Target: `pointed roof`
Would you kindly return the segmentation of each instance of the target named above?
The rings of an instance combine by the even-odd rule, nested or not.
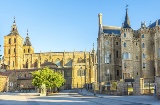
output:
[[[117,36],[121,35],[120,34],[121,27],[113,26],[103,26],[103,32],[107,34],[113,34]]]
[[[126,5],[126,14],[124,23],[123,28],[131,28],[130,23],[129,17],[128,14],[128,5]]]
[[[14,16],[13,26],[12,24],[11,30],[9,35],[19,35],[16,24],[15,18]]]
[[[148,26],[150,28],[152,28],[156,26],[160,26],[160,19],[157,20]]]
[[[95,49],[94,51],[94,42],[93,45],[92,53],[94,53]]]
[[[28,32],[28,28],[27,31],[27,35],[24,42],[23,46],[31,46],[30,37],[29,39]]]

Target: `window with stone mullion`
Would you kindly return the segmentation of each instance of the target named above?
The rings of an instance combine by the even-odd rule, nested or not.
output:
[[[142,57],[145,58],[146,58],[146,55],[143,53]]]
[[[77,72],[77,76],[85,76],[85,70],[78,70]]]
[[[105,63],[110,64],[111,54],[110,56],[110,51],[106,51],[105,58]]]
[[[143,62],[143,65],[142,65],[144,69],[146,67],[146,63]]]

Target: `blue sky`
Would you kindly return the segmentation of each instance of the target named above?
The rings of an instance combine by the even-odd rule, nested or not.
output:
[[[150,21],[153,22],[160,18],[160,10],[159,3],[160,5],[160,0],[101,0],[1,0],[0,3],[0,44],[3,46],[3,37],[10,33],[11,27],[13,23],[13,17],[16,16],[16,23],[20,34],[24,39],[26,36],[27,28],[29,31],[29,35],[32,45],[34,48],[36,53],[41,52],[39,51],[46,52],[53,51],[57,52],[66,51],[74,51],[74,49],[77,51],[85,51],[83,50],[90,51],[92,48],[92,44],[95,43],[95,50],[97,45],[98,27],[98,13],[103,13],[103,25],[121,26],[124,21],[125,15],[125,7],[127,3],[129,6],[129,15],[132,29],[139,29],[141,21],[146,21],[146,24],[149,25]],[[2,51],[0,53],[3,54],[3,47],[0,47]]]

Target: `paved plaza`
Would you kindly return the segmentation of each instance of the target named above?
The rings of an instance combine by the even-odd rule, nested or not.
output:
[[[108,95],[96,94],[96,96],[95,97],[93,93],[86,91],[88,90],[82,90],[82,92],[79,90],[65,90],[58,93],[53,94],[52,96],[45,96],[47,97],[42,96],[38,96],[38,94],[36,93],[0,93],[0,105],[160,105],[160,100],[158,100],[152,96],[114,96]]]

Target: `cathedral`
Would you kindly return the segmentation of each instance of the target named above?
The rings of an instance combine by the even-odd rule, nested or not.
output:
[[[96,54],[94,48],[94,44],[93,46],[93,50],[89,52],[85,51],[81,51],[65,52],[67,51],[61,52],[45,52],[35,53],[28,34],[28,30],[27,29],[27,34],[25,39],[22,38],[19,33],[18,30],[15,19],[14,17],[14,21],[9,34],[5,36],[4,37],[4,62],[6,66],[7,64],[7,71],[5,72],[9,72],[10,76],[9,82],[8,84],[10,88],[10,90],[17,90],[15,89],[24,87],[27,88],[32,87],[31,80],[32,80],[31,76],[31,72],[38,70],[43,67],[48,65],[53,67],[54,70],[58,70],[61,71],[64,76],[65,80],[66,78],[65,86],[66,89],[79,88],[85,87],[87,85],[85,84],[90,84],[97,81],[97,77],[96,72],[97,72],[96,61]]]
[[[97,69],[98,82],[105,82],[113,80],[127,79],[144,78],[144,82],[148,79],[153,80],[150,82],[154,82],[154,77],[156,76],[160,76],[160,24],[160,20],[157,20],[153,23],[148,26],[146,26],[145,22],[141,22],[141,27],[137,30],[133,30],[130,23],[128,12],[128,8],[126,8],[126,12],[124,21],[121,27],[113,26],[107,26],[102,24],[102,15],[100,12],[98,15],[99,25],[97,43],[97,55],[98,61],[97,59],[98,64]]]

